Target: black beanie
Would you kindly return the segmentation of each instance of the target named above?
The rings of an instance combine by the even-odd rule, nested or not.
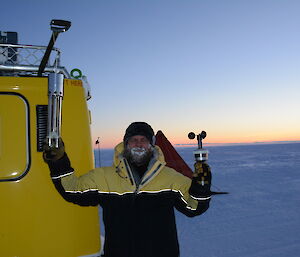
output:
[[[153,144],[154,132],[151,126],[145,122],[132,122],[126,130],[123,140],[124,144],[126,145],[129,138],[133,136],[139,135],[144,136],[148,139],[151,144]]]

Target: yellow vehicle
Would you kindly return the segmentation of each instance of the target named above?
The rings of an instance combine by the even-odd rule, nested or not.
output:
[[[58,34],[65,31],[71,26],[69,22],[58,20],[52,20],[51,27],[53,32],[48,47],[21,45],[3,42],[3,38],[7,38],[7,33],[1,32],[2,44],[0,44],[0,207],[0,256],[9,257],[55,257],[100,256],[100,235],[98,211],[98,207],[81,207],[65,201],[59,194],[52,183],[49,170],[42,157],[42,149],[43,143],[56,144],[58,137],[62,136],[66,142],[68,154],[72,160],[72,165],[75,169],[84,173],[94,168],[94,161],[91,143],[90,126],[90,115],[87,106],[87,101],[90,97],[85,81],[80,79],[72,79],[67,70],[59,64],[60,51],[53,46]],[[49,57],[51,52],[55,55],[52,65]]]

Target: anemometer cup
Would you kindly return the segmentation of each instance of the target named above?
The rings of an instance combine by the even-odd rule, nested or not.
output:
[[[208,155],[209,151],[205,149],[202,148],[202,138],[203,140],[206,136],[207,135],[205,131],[202,131],[201,133],[197,135],[198,147],[198,149],[194,150],[193,153],[196,161],[199,161],[203,162],[208,160]],[[192,140],[192,138],[193,140],[196,136],[194,132],[191,132],[188,134],[188,138]]]

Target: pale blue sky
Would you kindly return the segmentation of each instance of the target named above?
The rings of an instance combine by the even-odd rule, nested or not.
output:
[[[300,74],[300,38],[299,34],[300,20],[300,1],[284,0],[191,0],[184,1],[174,0],[132,0],[42,1],[23,1],[5,2],[1,4],[0,30],[19,32],[19,43],[39,45],[47,45],[50,36],[49,23],[52,18],[71,20],[72,25],[71,29],[59,37],[56,46],[63,51],[62,62],[68,69],[79,68],[87,75],[92,88],[93,99],[89,102],[93,117],[93,138],[100,137],[104,146],[112,146],[122,139],[123,132],[131,121],[144,120],[150,123],[155,130],[162,129],[173,143],[183,143],[188,132],[206,130],[209,142],[230,142],[276,140],[300,140]]]

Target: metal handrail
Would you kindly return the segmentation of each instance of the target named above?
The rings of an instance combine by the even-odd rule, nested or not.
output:
[[[10,44],[0,43],[0,46],[7,47],[22,48],[31,48],[42,49],[46,50],[47,46],[30,45],[28,45],[14,44]],[[60,49],[59,49],[55,47],[53,47],[52,50],[54,50],[58,52],[61,52]]]
[[[22,74],[22,72],[27,73],[34,74],[32,73],[37,74],[39,69],[39,66],[30,66],[20,65],[22,66],[16,65],[0,65],[0,71],[9,72],[18,73]],[[71,79],[71,77],[69,73],[65,67],[56,67],[52,66],[50,67],[46,67],[44,71],[46,73],[55,72],[63,74],[65,77],[66,78]]]
[[[46,46],[28,45],[12,44],[0,44],[0,71],[9,72],[31,74],[38,72],[38,68],[41,62],[45,52],[47,48]],[[65,68],[60,66],[60,58],[61,52],[58,48],[52,47],[52,53],[54,52],[55,56],[52,59],[52,65],[49,60],[47,64],[44,72],[52,72],[56,70],[60,73],[64,73],[65,77],[70,78],[69,74]]]

